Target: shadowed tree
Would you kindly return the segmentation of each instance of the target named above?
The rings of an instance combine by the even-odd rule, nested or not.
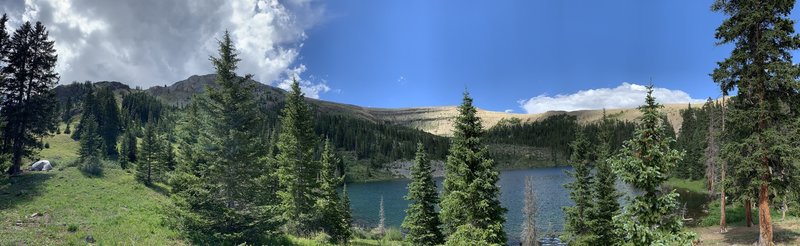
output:
[[[590,230],[593,235],[591,245],[619,245],[618,235],[615,232],[617,228],[612,219],[619,214],[620,208],[618,201],[621,195],[616,188],[617,175],[614,172],[609,160],[612,156],[611,145],[611,141],[613,136],[612,122],[606,115],[604,110],[600,126],[600,131],[598,135],[600,144],[596,147],[597,159],[595,162],[596,170],[595,179],[593,183],[594,211],[590,219]]]
[[[0,33],[0,48],[5,66],[0,69],[2,81],[0,85],[0,116],[5,122],[2,144],[4,150],[11,153],[12,162],[6,173],[14,175],[20,172],[20,166],[24,157],[33,157],[36,149],[42,149],[41,138],[55,131],[57,119],[56,114],[56,100],[52,90],[59,79],[58,74],[54,71],[57,58],[54,41],[48,39],[48,31],[39,21],[34,25],[27,21],[15,31],[13,36],[8,39],[5,29],[5,22],[6,18],[2,18],[3,29]]]
[[[590,144],[582,130],[578,128],[575,140],[571,143],[572,151],[570,162],[573,167],[574,171],[566,173],[575,179],[564,186],[570,190],[570,199],[574,202],[573,206],[563,208],[566,215],[564,238],[574,244],[582,245],[587,244],[590,239],[590,219],[593,215],[593,179],[590,165],[592,152],[590,149]]]

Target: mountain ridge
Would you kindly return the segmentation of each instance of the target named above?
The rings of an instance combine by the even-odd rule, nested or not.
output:
[[[364,107],[356,105],[308,98],[305,99],[319,111],[324,111],[328,113],[348,115],[373,122],[381,122],[413,128],[441,136],[452,136],[453,122],[458,113],[458,106],[437,106],[394,108]],[[180,107],[187,105],[193,95],[202,92],[206,86],[213,86],[215,73],[204,75],[192,75],[186,79],[163,86],[155,86],[142,90],[152,95],[168,105]],[[603,110],[551,111],[535,114],[524,114],[493,111],[478,108],[478,115],[482,120],[483,126],[487,129],[493,127],[502,120],[516,118],[523,122],[532,122],[545,119],[554,115],[566,114],[576,116],[579,123],[589,123],[599,120],[602,116]],[[248,81],[256,85],[256,93],[266,96],[266,103],[278,104],[282,102],[287,91],[253,80]],[[682,104],[666,104],[663,109],[669,122],[677,132],[681,126],[680,110],[688,107],[689,103]],[[623,108],[619,109],[606,109],[606,114],[615,118],[622,120],[632,121],[642,114],[635,108]],[[112,87],[112,90],[129,92],[134,90],[124,83],[113,81],[101,81],[94,84]],[[55,91],[63,90],[64,85],[59,85]]]

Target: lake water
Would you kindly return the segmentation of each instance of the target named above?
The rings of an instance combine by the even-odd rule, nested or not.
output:
[[[524,184],[526,176],[532,176],[537,197],[537,229],[542,233],[549,231],[559,232],[563,230],[564,214],[562,207],[574,205],[568,196],[568,191],[563,185],[574,180],[564,172],[573,169],[570,167],[556,167],[552,168],[542,168],[502,171],[500,176],[501,198],[502,206],[508,209],[506,216],[505,230],[510,242],[515,242],[520,234],[522,219],[522,209],[524,201]],[[399,228],[403,220],[408,203],[404,198],[409,180],[395,180],[390,181],[348,184],[352,212],[355,224],[364,227],[375,227],[379,221],[379,204],[382,196],[384,200],[386,226]],[[622,183],[617,181],[617,189],[626,194],[631,194],[631,189]],[[444,178],[436,178],[437,186],[441,190],[441,183]],[[687,204],[690,209],[689,214],[696,214],[692,208],[695,204]],[[681,194],[682,198],[687,196]],[[625,199],[621,198],[621,202]]]

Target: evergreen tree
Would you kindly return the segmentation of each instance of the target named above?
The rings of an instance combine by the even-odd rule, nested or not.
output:
[[[619,245],[618,237],[615,232],[616,227],[612,219],[619,214],[620,206],[617,200],[622,196],[615,188],[617,177],[612,168],[609,159],[612,155],[611,141],[613,137],[612,121],[606,116],[604,111],[601,123],[601,130],[598,135],[600,143],[596,148],[597,156],[597,160],[595,161],[596,171],[593,189],[594,203],[594,212],[589,220],[590,230],[594,240],[589,243],[592,245]]]
[[[665,134],[663,120],[663,114],[659,110],[664,106],[657,104],[652,94],[653,86],[649,85],[645,103],[638,108],[642,113],[633,138],[625,142],[624,146],[620,153],[613,159],[611,164],[614,170],[623,180],[642,193],[634,197],[622,215],[615,217],[615,224],[621,225],[620,236],[622,241],[636,245],[684,245],[691,244],[692,235],[681,231],[682,223],[676,214],[678,194],[673,191],[663,193],[660,188],[663,182],[668,179],[673,169],[682,158],[683,153],[669,147],[674,140]]]
[[[148,185],[152,184],[154,177],[158,177],[163,165],[161,158],[162,148],[159,137],[156,132],[155,124],[151,123],[146,125],[143,138],[138,151],[140,155],[137,160],[136,175],[137,180]]]
[[[56,102],[52,90],[59,79],[58,74],[54,71],[57,57],[53,41],[49,40],[46,28],[39,21],[34,25],[27,21],[15,31],[13,36],[9,40],[5,27],[6,18],[1,18],[2,30],[0,30],[0,56],[5,66],[0,65],[0,109],[0,116],[5,122],[2,144],[4,152],[10,152],[12,159],[11,165],[6,172],[13,175],[19,173],[23,158],[33,156],[36,150],[41,148],[41,138],[49,134],[55,129],[57,120],[55,116]]]
[[[177,164],[176,156],[173,145],[171,140],[172,138],[171,133],[167,133],[164,139],[164,143],[162,157],[162,161],[164,165],[164,171],[168,171],[170,172],[175,171]]]
[[[730,102],[730,110],[727,118],[726,141],[723,148],[723,159],[732,166],[734,179],[741,179],[740,174],[756,174],[742,189],[757,190],[757,201],[759,217],[759,245],[771,245],[773,241],[773,231],[770,210],[770,196],[772,190],[782,191],[797,181],[796,160],[792,160],[793,154],[798,152],[798,144],[789,144],[793,125],[791,121],[798,116],[798,92],[797,88],[798,66],[792,60],[791,51],[800,49],[800,36],[795,34],[794,23],[789,14],[794,7],[795,1],[717,0],[712,6],[712,10],[730,16],[716,29],[715,36],[720,44],[733,44],[734,48],[730,57],[718,63],[718,67],[712,72],[712,78],[720,87],[724,95],[735,89],[738,93]]]
[[[342,190],[342,196],[341,201],[342,199],[341,207],[342,215],[343,213],[342,226],[343,228],[347,228],[346,234],[348,239],[351,235],[351,226],[353,222],[352,218],[350,202],[349,193],[348,195],[346,183],[345,185],[344,183]]]
[[[97,111],[99,132],[104,141],[104,156],[115,158],[117,157],[117,142],[122,129],[119,113],[118,105],[114,95],[110,88],[106,87],[98,90],[97,97]]]
[[[591,240],[589,218],[593,218],[593,201],[594,195],[592,189],[594,180],[592,176],[590,163],[592,158],[591,155],[590,144],[582,130],[577,130],[576,139],[571,143],[572,149],[571,161],[574,171],[568,173],[575,180],[564,186],[570,190],[570,199],[574,202],[573,206],[563,208],[566,214],[565,229],[565,233],[564,237],[578,245],[587,244],[587,240]]]
[[[503,228],[505,208],[502,207],[499,201],[499,188],[497,184],[500,175],[495,169],[495,162],[486,156],[486,148],[481,141],[483,130],[480,120],[476,115],[477,110],[472,104],[472,99],[465,91],[463,101],[459,108],[459,114],[456,119],[454,135],[445,167],[444,194],[441,204],[441,212],[440,216],[445,234],[452,236],[461,226],[465,234],[487,236],[483,240],[492,243],[501,244],[506,242],[506,235]],[[472,234],[473,229],[480,231],[480,233]]]
[[[177,208],[174,212],[180,229],[185,232],[190,240],[207,244],[239,244],[244,243],[259,244],[267,237],[274,235],[280,221],[276,218],[275,193],[266,183],[275,178],[264,147],[260,145],[258,127],[263,122],[257,111],[254,83],[248,82],[252,76],[238,77],[235,72],[239,60],[229,33],[225,32],[223,39],[219,41],[219,57],[210,58],[216,71],[215,86],[207,86],[205,94],[193,98],[193,104],[182,123],[179,145],[180,154],[178,166],[170,183],[173,187],[174,199]],[[145,153],[139,152],[139,159],[144,158]]]
[[[344,213],[340,202],[338,193],[336,189],[343,180],[336,176],[336,167],[340,160],[335,155],[333,147],[329,139],[326,139],[321,158],[321,170],[319,180],[319,195],[316,200],[315,206],[315,210],[318,214],[317,220],[319,221],[323,230],[331,236],[333,241],[339,243],[344,244],[348,242],[349,238],[349,227],[343,227]]]
[[[86,121],[84,125],[85,130],[81,136],[79,152],[79,159],[81,170],[94,174],[98,174],[100,170],[100,160],[102,153],[102,148],[103,144],[102,139],[97,133],[97,125],[93,115],[89,114],[84,118]]]
[[[538,246],[537,236],[536,220],[537,212],[537,200],[533,184],[533,177],[527,176],[525,180],[525,193],[523,210],[523,220],[521,236],[521,246]]]
[[[280,133],[277,145],[279,152],[277,158],[279,164],[278,173],[281,188],[279,194],[283,211],[283,216],[288,222],[289,230],[296,233],[312,231],[312,218],[311,209],[315,199],[313,191],[316,187],[316,178],[319,171],[316,163],[312,160],[315,143],[310,109],[305,101],[304,96],[300,89],[298,82],[294,79],[291,90],[286,96],[286,100],[280,121]]]
[[[120,150],[120,156],[119,160],[120,162],[121,168],[126,169],[128,164],[133,163],[137,163],[137,140],[135,135],[132,129],[130,129],[125,132],[121,141]]]
[[[406,240],[415,245],[438,245],[444,242],[440,228],[441,224],[438,217],[435,207],[439,200],[435,182],[433,178],[433,168],[425,153],[425,149],[422,143],[418,143],[416,158],[415,163],[411,169],[411,176],[412,180],[408,186],[408,193],[405,199],[410,201],[402,226],[407,231]]]

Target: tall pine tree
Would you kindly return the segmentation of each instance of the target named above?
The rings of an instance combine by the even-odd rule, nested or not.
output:
[[[408,193],[405,199],[410,201],[402,226],[407,231],[406,240],[415,245],[438,245],[444,242],[440,227],[441,225],[435,207],[439,200],[437,189],[433,177],[433,169],[430,162],[425,153],[425,149],[423,143],[418,143],[416,158],[415,162],[411,169],[411,181],[408,186]]]
[[[617,177],[612,168],[609,159],[612,155],[612,150],[611,143],[613,136],[613,123],[607,116],[604,111],[600,126],[600,131],[598,135],[598,139],[600,143],[596,148],[596,160],[595,162],[596,172],[593,184],[594,210],[589,223],[590,229],[593,239],[590,243],[592,245],[615,245],[619,244],[618,237],[615,232],[616,227],[612,219],[619,214],[620,206],[618,200],[621,196],[616,187]]]
[[[42,23],[38,22],[34,25],[26,21],[22,26],[18,28],[10,39],[6,38],[5,24],[0,32],[0,47],[2,59],[5,64],[0,71],[2,81],[0,85],[0,116],[5,122],[2,145],[4,150],[11,153],[12,159],[11,165],[6,172],[13,175],[20,172],[20,166],[24,157],[32,157],[37,149],[41,148],[41,137],[48,135],[56,128],[57,117],[55,117],[56,101],[52,90],[60,78],[55,71],[57,57],[54,42],[48,38],[48,32]]]
[[[88,114],[84,119],[88,122],[84,122],[85,131],[83,131],[80,142],[79,157],[80,166],[83,171],[94,174],[99,174],[100,168],[100,160],[102,156],[102,149],[103,143],[102,139],[97,132],[98,127],[95,118],[92,114]]]
[[[585,245],[590,239],[590,232],[591,230],[588,218],[592,218],[593,214],[593,200],[594,196],[592,188],[594,183],[591,171],[592,151],[590,148],[590,144],[583,131],[578,128],[575,140],[571,143],[572,153],[570,160],[574,171],[568,173],[575,180],[564,186],[570,190],[570,198],[575,204],[570,207],[564,207],[566,216],[564,237],[578,245]]]
[[[317,218],[323,230],[331,236],[334,242],[342,244],[346,244],[349,240],[349,226],[343,227],[345,218],[344,213],[350,211],[343,211],[339,195],[336,189],[344,180],[336,175],[336,168],[340,161],[333,151],[335,151],[329,139],[325,139],[324,147],[321,158],[321,171],[319,177],[319,187],[318,189],[319,195],[316,200],[315,209],[318,213]]]
[[[239,244],[243,243],[262,244],[265,236],[271,236],[277,233],[278,221],[274,201],[275,193],[264,185],[265,181],[273,179],[274,170],[270,170],[264,147],[259,144],[257,129],[262,120],[258,113],[254,93],[254,84],[250,82],[251,76],[240,77],[235,74],[239,60],[229,33],[225,32],[224,36],[219,42],[219,57],[210,58],[217,73],[214,85],[207,87],[205,94],[195,97],[186,119],[181,122],[181,130],[196,129],[181,133],[179,166],[171,182],[177,207],[176,214],[180,227],[192,241],[205,244]]]
[[[496,183],[499,179],[499,173],[495,168],[495,162],[486,155],[487,151],[481,140],[484,131],[480,119],[477,115],[477,109],[472,105],[473,100],[466,91],[462,103],[459,107],[459,114],[456,119],[454,135],[445,168],[444,192],[441,204],[441,218],[445,235],[451,236],[462,227],[460,235],[469,236],[479,235],[484,237],[480,240],[491,243],[502,244],[506,242],[506,235],[503,229],[504,217],[506,209],[502,207],[499,201],[500,190]],[[460,236],[453,239],[464,239]]]
[[[163,163],[161,158],[162,150],[161,142],[155,127],[155,123],[148,123],[145,127],[144,133],[138,152],[140,155],[137,160],[136,173],[136,179],[148,185],[152,184],[154,177],[160,176],[159,174],[163,169]]]
[[[286,97],[286,102],[280,120],[280,135],[277,143],[278,151],[277,159],[278,163],[278,176],[281,188],[279,192],[284,217],[288,222],[289,230],[296,233],[308,232],[313,230],[313,215],[311,209],[315,200],[316,178],[319,172],[318,164],[313,161],[315,141],[311,112],[297,81],[293,80],[291,90]]]
[[[644,104],[638,108],[644,114],[639,118],[634,137],[625,142],[623,149],[612,161],[612,167],[621,179],[643,193],[634,197],[623,214],[615,218],[616,224],[621,225],[621,240],[636,245],[691,245],[692,235],[681,232],[682,224],[676,212],[678,194],[673,191],[667,192],[661,192],[661,186],[670,176],[672,170],[682,158],[683,153],[673,149],[669,146],[675,140],[668,136],[664,129],[662,107],[652,95],[653,85],[647,87],[648,92]]]
[[[783,191],[797,180],[795,163],[787,158],[798,151],[796,144],[783,144],[790,141],[792,121],[797,115],[797,105],[798,91],[797,78],[799,73],[797,65],[793,63],[791,51],[800,49],[800,36],[795,34],[794,23],[789,14],[794,7],[795,1],[727,0],[716,0],[712,6],[712,10],[729,16],[716,30],[715,36],[720,44],[733,44],[734,48],[730,57],[718,63],[718,67],[712,72],[712,78],[720,87],[725,95],[735,89],[738,94],[730,100],[730,109],[727,119],[727,139],[738,139],[734,141],[726,141],[723,148],[723,158],[736,170],[733,175],[755,173],[755,178],[747,181],[747,190],[757,190],[757,200],[759,220],[759,245],[771,245],[773,241],[773,231],[770,210],[770,198],[773,190]]]

